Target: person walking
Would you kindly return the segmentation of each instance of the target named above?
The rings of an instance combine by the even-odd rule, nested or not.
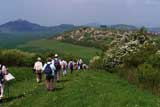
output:
[[[60,80],[60,76],[61,66],[61,62],[59,58],[58,59],[58,54],[55,54],[54,59],[52,62],[54,65],[56,69],[55,72],[55,79],[58,83]]]
[[[50,58],[49,57],[47,63],[44,64],[43,69],[43,70],[46,75],[46,87],[48,91],[53,91],[55,88],[54,82],[54,78],[55,74],[54,76],[56,68],[55,67],[53,63],[52,64],[52,59]]]
[[[81,68],[80,60],[77,61],[77,67],[78,65],[77,70],[78,70],[82,69]]]
[[[8,73],[8,69],[5,65],[1,64],[0,65],[0,103],[2,103],[2,99],[4,95],[4,89],[5,75],[9,74]]]
[[[63,72],[63,76],[66,76],[67,72],[67,61],[63,60],[62,59],[61,66]]]
[[[38,56],[37,60],[34,65],[34,71],[35,69],[37,83],[41,82],[42,80],[42,73],[43,65],[41,61],[41,58],[39,57]]]
[[[83,69],[83,60],[81,59],[79,60],[80,68],[82,71]]]
[[[72,75],[74,68],[74,61],[72,60],[70,61],[69,62],[68,66],[71,72]]]

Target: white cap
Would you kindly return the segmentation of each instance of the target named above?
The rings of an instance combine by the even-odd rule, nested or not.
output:
[[[58,54],[55,54],[55,57],[58,57]]]
[[[41,61],[41,58],[39,57],[36,59],[39,61]]]

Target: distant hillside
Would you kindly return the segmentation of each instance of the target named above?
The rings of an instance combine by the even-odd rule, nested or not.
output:
[[[157,32],[158,33],[159,32],[160,34],[160,27],[155,28],[157,27],[153,28],[149,28],[147,29],[151,32]]]
[[[123,31],[123,30],[112,29],[108,29],[88,27],[83,27],[70,31],[60,34],[52,38],[54,38],[54,39],[62,41],[71,43],[85,46],[89,46],[103,49],[106,45],[110,44],[114,39],[114,38],[118,37],[122,37],[126,35],[131,35],[134,31],[127,30]]]
[[[104,25],[97,23],[90,23],[83,26],[90,27],[103,28],[104,28],[104,26],[107,28],[115,29],[122,30],[134,30],[138,29],[136,26],[123,24],[109,25],[102,24]]]
[[[97,27],[97,28],[101,26],[101,24],[94,22],[90,23],[89,23],[85,25],[82,26],[91,27]]]
[[[66,24],[59,25],[57,26],[50,27],[42,26],[34,23],[28,22],[30,21],[23,20],[19,19],[21,20],[11,21],[6,23],[2,25],[0,25],[0,32],[58,32],[56,33],[61,32],[68,30],[69,30],[75,27],[74,25]]]
[[[111,25],[110,28],[118,29],[123,30],[136,30],[138,28],[136,26],[130,25],[120,24],[116,24],[118,25]]]

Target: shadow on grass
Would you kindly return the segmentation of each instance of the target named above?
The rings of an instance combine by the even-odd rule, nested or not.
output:
[[[53,90],[56,91],[60,91],[64,89],[63,87],[57,87]]]
[[[26,97],[24,94],[21,94],[21,95],[10,97],[4,99],[3,102],[3,103],[7,103],[17,99],[20,99]]]
[[[60,80],[59,83],[67,82],[71,80]]]

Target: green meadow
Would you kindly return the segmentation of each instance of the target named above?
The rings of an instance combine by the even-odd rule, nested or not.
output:
[[[46,50],[44,49],[53,50],[54,53],[57,53],[55,52],[60,53],[67,54],[71,55],[78,56],[84,59],[89,60],[95,56],[96,54],[100,54],[101,52],[101,50],[99,49],[94,48],[90,47],[86,47],[72,44],[68,43],[65,43],[60,41],[45,39],[41,39],[43,40],[39,40],[31,41],[23,45],[19,45],[18,48],[32,50],[33,52],[35,48],[35,50],[37,49]]]
[[[160,98],[157,96],[152,95],[152,94],[147,91],[144,91],[139,89],[132,85],[131,85],[125,80],[120,79],[117,75],[112,74],[101,71],[101,72],[97,71],[93,71],[91,70],[83,72],[74,72],[72,76],[69,71],[67,77],[61,77],[61,79],[60,83],[56,83],[56,90],[52,92],[47,92],[45,88],[44,82],[39,84],[36,81],[32,72],[31,68],[10,68],[11,73],[16,77],[16,80],[11,81],[9,84],[9,95],[8,92],[8,88],[6,84],[6,90],[5,95],[6,98],[2,106],[3,107],[58,107],[159,107],[160,105]]]

